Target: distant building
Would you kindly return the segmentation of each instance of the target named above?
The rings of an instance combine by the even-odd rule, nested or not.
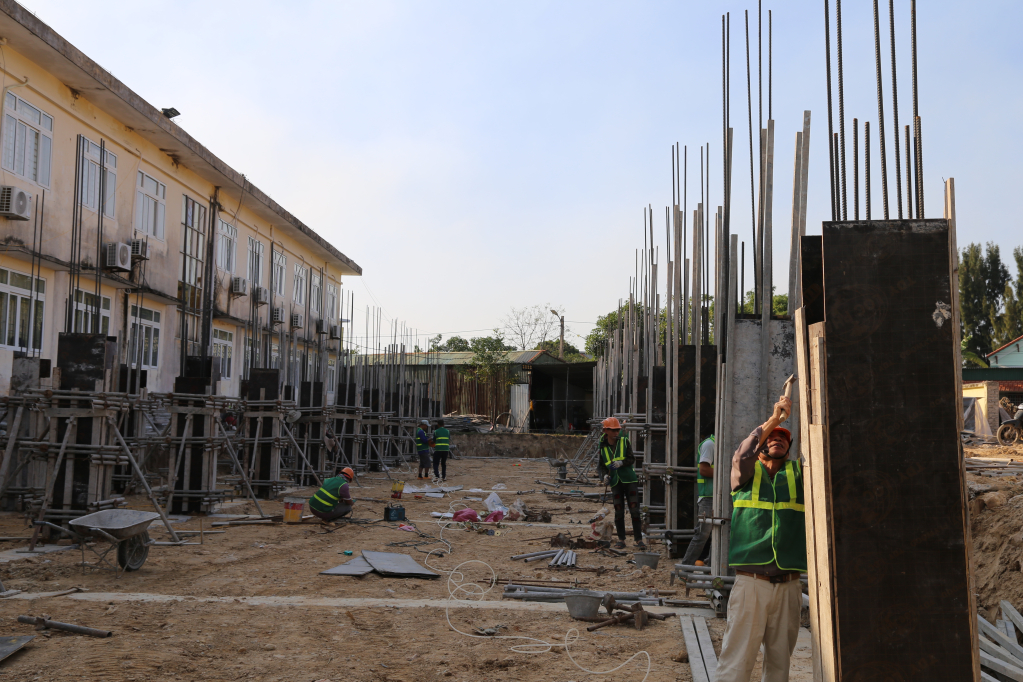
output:
[[[991,368],[1000,367],[1023,367],[1023,350],[1021,350],[1023,342],[1023,336],[1020,336],[992,351],[985,356]]]

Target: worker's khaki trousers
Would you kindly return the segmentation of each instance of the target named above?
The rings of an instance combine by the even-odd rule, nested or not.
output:
[[[789,678],[790,657],[796,645],[802,604],[800,584],[798,580],[774,584],[744,576],[737,576],[729,598],[727,614],[727,623],[718,664],[716,682],[749,682],[761,644],[765,647],[762,682],[787,682]]]

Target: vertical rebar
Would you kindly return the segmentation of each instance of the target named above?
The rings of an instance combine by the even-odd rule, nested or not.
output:
[[[825,38],[826,60],[827,93],[829,157],[831,181],[831,212],[833,221],[838,219],[837,206],[837,198],[834,190],[837,158],[836,160],[831,142],[833,131],[833,116],[831,80],[830,29],[830,18],[828,0],[824,0],[825,20]]]
[[[915,158],[917,205],[916,213],[918,219],[925,219],[923,175],[922,168],[922,133],[921,118],[915,115],[914,120],[915,146]]]
[[[836,170],[840,173],[841,179],[840,185],[842,220],[848,220],[847,207],[846,153],[845,142],[844,107],[843,53],[842,44],[841,0],[836,0],[836,34],[837,68],[839,111],[839,135],[840,145],[838,155],[839,166]]]
[[[912,219],[914,214],[912,172],[912,154],[910,125],[904,126],[905,132],[906,168],[906,215],[907,219]]]
[[[858,136],[858,119],[854,117],[853,122],[853,190],[854,220],[859,220],[859,159]]]
[[[897,84],[896,53],[894,7],[894,0],[889,0],[891,65],[892,77],[893,121],[893,129],[895,149],[895,166],[898,215],[900,221],[903,217],[901,174],[901,164],[899,130]]]
[[[748,10],[745,14],[746,22],[746,51],[747,73],[748,114],[749,132],[750,176],[751,198],[751,215],[752,243],[755,246],[757,231],[756,208],[756,196],[754,188],[754,172],[751,106],[751,74],[749,48],[749,33]],[[758,262],[755,248],[753,252],[754,288],[754,307],[756,299]]]
[[[769,19],[769,28],[768,67],[769,65],[768,72],[769,76],[768,81],[768,120],[773,119],[772,112],[772,12],[770,9],[768,13]]]
[[[870,149],[870,144],[869,121],[864,122],[864,176],[865,198],[865,217],[867,221],[871,221],[871,207],[870,158],[871,154]]]
[[[889,220],[889,210],[886,163],[883,103],[882,74],[881,63],[879,21],[878,0],[873,0],[875,52],[878,110],[878,133],[882,178],[882,190],[884,219]]]

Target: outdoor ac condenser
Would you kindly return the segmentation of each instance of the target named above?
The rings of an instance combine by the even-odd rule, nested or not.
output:
[[[131,246],[126,243],[111,242],[106,244],[104,252],[105,259],[104,266],[109,270],[131,272]]]
[[[0,216],[13,220],[28,221],[31,217],[31,207],[32,195],[22,189],[11,186],[0,186]]]

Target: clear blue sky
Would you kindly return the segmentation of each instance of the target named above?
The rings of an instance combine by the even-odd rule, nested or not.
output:
[[[572,332],[582,336],[626,294],[636,247],[642,245],[642,208],[652,203],[662,241],[664,208],[671,201],[670,147],[676,140],[689,147],[689,198],[699,194],[699,145],[711,144],[711,205],[721,198],[721,14],[732,12],[732,123],[736,133],[732,231],[750,241],[743,9],[751,9],[755,99],[755,6],[729,2],[321,2],[161,2],[26,0],[23,4],[154,105],[180,109],[179,125],[364,267],[364,277],[346,279],[358,309],[380,304],[385,316],[427,333],[478,335],[500,323],[511,307],[548,303],[565,307]],[[1021,4],[987,1],[982,10],[951,1],[921,2],[918,21],[920,110],[924,126],[927,217],[942,216],[942,177],[956,177],[960,244],[989,241],[1000,244],[1007,262],[1020,238],[1017,198],[1023,185],[1021,130]],[[768,8],[773,9],[773,114],[776,121],[775,269],[779,292],[786,290],[793,144],[805,108],[813,112],[808,231],[816,234],[829,213],[823,2],[788,2],[764,5],[765,44]],[[852,117],[871,121],[874,136],[875,206],[881,206],[871,2],[844,3],[845,107],[850,150]],[[901,124],[911,122],[909,1],[896,0]],[[886,128],[891,136],[890,70],[887,37],[882,40]],[[889,180],[894,203],[894,170],[889,138]],[[882,33],[887,36],[887,3],[882,2]]]

